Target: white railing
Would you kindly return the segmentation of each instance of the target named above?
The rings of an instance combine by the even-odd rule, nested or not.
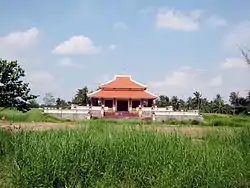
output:
[[[176,116],[199,116],[199,112],[198,110],[180,111],[173,111],[168,109],[170,108],[157,108],[157,107],[152,109],[151,107],[142,107],[140,110],[138,106],[136,109],[136,111],[141,112],[145,114],[150,114],[154,112],[155,115],[163,116],[167,116],[171,115]],[[90,111],[98,111],[102,112],[102,107],[100,106],[91,106],[93,107],[87,106],[74,106],[74,108],[70,109],[66,109],[48,108],[44,108],[44,113],[57,114],[86,114]],[[104,109],[105,111],[109,109],[108,107],[104,107]]]
[[[44,113],[53,114],[86,114],[90,111],[88,110],[79,110],[69,109],[71,110],[63,109],[44,109]]]
[[[159,115],[163,116],[166,115],[181,116],[198,116],[199,114],[199,112],[185,111],[155,111],[155,115]]]

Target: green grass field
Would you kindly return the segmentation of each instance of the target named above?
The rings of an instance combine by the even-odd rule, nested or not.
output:
[[[4,114],[10,122],[65,122],[76,125],[75,129],[56,129],[39,131],[29,130],[6,131],[0,128],[0,187],[90,187],[215,187],[250,187],[250,131],[249,116],[229,116],[213,114],[204,114],[205,121],[191,126],[192,121],[183,122],[174,120],[155,123],[136,120],[100,120],[82,121],[64,120],[45,115],[34,109],[24,114],[20,112],[8,110],[1,112],[0,116]],[[180,125],[184,128],[195,127],[205,130],[210,127],[213,131],[207,131],[203,134],[190,136],[177,132],[171,132],[160,131],[172,126],[167,125]],[[149,127],[162,128],[155,131]]]
[[[84,124],[80,124],[77,129],[63,129],[44,131],[27,131],[8,132],[0,131],[0,157],[1,161],[0,172],[0,179],[1,187],[116,187],[245,187],[250,186],[250,128],[244,127],[237,131],[232,128],[228,128],[228,134],[221,134],[218,132],[209,133],[200,137],[191,137],[176,133],[170,134],[139,129],[132,132],[134,125],[126,125],[104,124],[100,121]]]
[[[29,111],[25,113],[16,110],[10,109],[0,110],[0,117],[4,116],[6,117],[6,121],[11,122],[70,122],[70,120],[57,118],[49,115],[48,114],[44,114],[43,115],[42,110],[38,109],[32,109]]]

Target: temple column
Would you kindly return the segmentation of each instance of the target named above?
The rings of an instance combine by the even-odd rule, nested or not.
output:
[[[116,112],[116,99],[114,97],[113,102],[113,112]]]
[[[132,100],[130,99],[128,99],[128,111],[131,112],[132,112]]]

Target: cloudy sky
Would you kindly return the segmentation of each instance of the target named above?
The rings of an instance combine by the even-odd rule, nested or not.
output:
[[[227,99],[230,91],[238,91],[243,95],[249,87],[250,70],[244,62],[239,51],[240,47],[250,47],[250,0],[235,1],[219,0],[167,0],[79,0],[69,1],[63,0],[43,1],[25,0],[21,1],[7,0],[0,0],[0,57],[11,60],[18,60],[25,69],[27,74],[26,78],[30,83],[34,93],[42,95],[47,92],[52,92],[55,96],[71,99],[77,89],[86,85],[91,89],[95,89],[99,83],[106,82],[116,74],[131,74],[133,79],[148,85],[150,91],[156,94],[176,95],[185,98],[197,90],[207,97],[212,99],[218,92]]]

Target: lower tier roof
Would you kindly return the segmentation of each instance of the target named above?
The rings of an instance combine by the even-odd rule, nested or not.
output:
[[[133,99],[153,99],[157,98],[157,96],[153,94],[152,94],[145,90],[141,91],[123,91],[105,90],[99,90],[87,95],[91,98],[116,98]]]

